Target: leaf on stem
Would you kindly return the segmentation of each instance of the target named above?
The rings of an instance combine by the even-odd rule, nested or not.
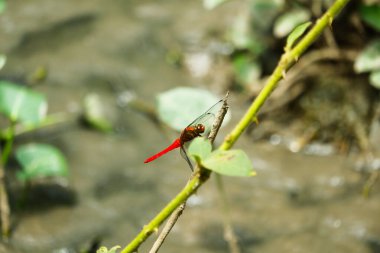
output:
[[[16,153],[16,157],[17,161],[21,164],[22,170],[17,174],[17,178],[22,181],[29,181],[33,179],[52,177],[67,177],[68,173],[66,160],[62,153],[56,148],[50,145],[44,144],[39,144],[35,143],[24,145],[17,149]]]
[[[255,173],[252,169],[251,161],[243,150],[234,150],[222,151],[218,150],[211,152],[212,148],[211,142],[204,138],[195,138],[191,143],[188,149],[188,153],[200,164],[204,167],[215,172],[223,175],[234,176],[238,176],[247,177],[255,175]]]
[[[240,150],[226,150],[228,151],[220,150],[216,150],[209,155],[202,163],[204,167],[213,171],[220,174],[230,176],[237,176],[246,177],[253,176],[256,174],[252,169],[252,165],[250,160],[244,151]]]
[[[190,155],[195,158],[196,161],[199,162],[205,159],[210,155],[212,148],[211,142],[207,139],[200,137],[196,138],[190,143],[188,150],[189,155]]]
[[[293,46],[297,39],[301,37],[305,32],[308,27],[312,24],[311,22],[307,22],[298,26],[291,32],[287,38],[287,40],[285,48],[285,52],[287,52],[291,50]]]
[[[0,112],[13,121],[19,121],[24,124],[31,125],[36,125],[40,123],[45,119],[47,111],[47,103],[45,97],[41,94],[11,82],[5,81],[0,81]]]
[[[309,20],[311,15],[309,11],[305,9],[301,9],[299,8],[287,12],[282,15],[278,17],[274,24],[274,34],[277,38],[281,38],[284,37],[289,34],[293,29],[293,32],[296,28],[296,27],[305,22]]]
[[[118,249],[122,248],[120,246],[116,246],[112,247],[109,251],[107,248],[108,247],[103,246],[99,248],[96,252],[97,253],[116,253],[117,249]]]

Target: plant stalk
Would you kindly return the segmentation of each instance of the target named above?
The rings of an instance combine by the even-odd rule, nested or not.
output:
[[[282,56],[277,66],[268,80],[265,86],[257,97],[241,120],[227,137],[219,148],[221,150],[227,150],[231,148],[243,132],[256,117],[258,111],[269,96],[276,87],[278,83],[283,77],[287,70],[298,60],[301,55],[318,37],[326,26],[331,25],[333,19],[344,7],[350,0],[337,0],[317,22],[312,28],[300,41],[294,48]],[[210,172],[201,169],[198,174],[194,176],[176,197],[170,201],[164,209],[145,226],[142,230],[120,253],[127,253],[137,251],[138,247],[145,241],[148,236],[158,229],[158,227],[168,216],[194,193],[208,179]]]

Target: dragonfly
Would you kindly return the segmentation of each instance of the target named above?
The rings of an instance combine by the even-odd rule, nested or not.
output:
[[[171,145],[154,155],[146,159],[143,163],[148,163],[153,161],[171,151],[175,149],[180,148],[180,152],[182,157],[186,160],[192,171],[193,171],[193,166],[187,154],[185,147],[185,143],[192,141],[195,137],[205,136],[209,133],[211,129],[211,125],[217,111],[223,105],[223,100],[220,100],[212,106],[210,108],[197,118],[181,131],[179,138],[175,139]]]

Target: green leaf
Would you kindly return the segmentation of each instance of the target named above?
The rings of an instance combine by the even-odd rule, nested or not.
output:
[[[215,8],[220,5],[226,1],[228,0],[203,0],[203,4],[204,8],[209,9],[207,10],[211,10]]]
[[[210,155],[212,148],[211,142],[207,139],[200,137],[196,138],[190,143],[188,150],[188,153],[189,155],[194,157],[197,162],[201,162],[200,161],[205,159]]]
[[[311,15],[309,11],[305,9],[296,9],[289,11],[277,18],[274,24],[274,35],[279,38],[285,37],[287,35],[292,31],[293,31],[289,36],[291,35],[295,37],[293,42],[303,34],[303,33],[310,24],[303,28],[302,32],[297,32],[300,34],[295,35],[296,30],[300,30],[300,24],[301,24],[309,20]],[[305,26],[305,24],[302,25]]]
[[[107,106],[102,100],[98,94],[92,93],[85,96],[84,101],[84,117],[87,122],[93,127],[99,130],[104,132],[108,132],[112,130],[113,129],[111,116],[111,110],[107,110]]]
[[[362,19],[368,24],[378,31],[380,31],[380,4],[368,5],[361,4],[359,8],[359,13]]]
[[[117,249],[119,249],[122,247],[118,246],[116,246],[112,247],[109,251],[106,247],[103,246],[99,248],[96,252],[97,253],[116,253]]]
[[[0,0],[0,13],[1,13],[5,10],[6,6],[6,4],[5,0]]]
[[[259,79],[261,72],[261,68],[258,63],[252,60],[249,56],[245,55],[239,55],[233,59],[233,66],[237,81],[242,84],[247,85],[251,84],[257,80]]]
[[[302,36],[305,32],[308,27],[312,24],[311,22],[307,22],[298,26],[291,32],[287,38],[286,46],[285,47],[285,51],[288,52],[292,47],[296,40]]]
[[[211,106],[219,100],[218,98],[207,90],[187,87],[179,87],[162,93],[157,96],[158,110],[158,115],[161,120],[168,125],[174,129],[180,131],[182,130],[195,119],[207,110]],[[227,122],[229,118],[225,118],[225,122]]]
[[[0,54],[0,70],[5,66],[6,62],[6,55]]]
[[[244,151],[240,150],[230,150],[226,151],[216,150],[209,155],[206,159],[201,162],[202,166],[217,173],[230,176],[240,176],[245,177],[254,176],[255,172],[252,169],[251,161],[250,160]]]
[[[369,80],[371,85],[378,89],[380,89],[380,69],[379,71],[375,71],[370,73]]]
[[[16,157],[17,161],[21,164],[22,170],[17,175],[18,179],[22,181],[28,181],[33,179],[51,177],[66,177],[68,173],[66,160],[62,153],[56,148],[50,145],[44,144],[27,144],[17,149],[16,153]]]
[[[25,88],[13,83],[5,81],[0,81],[0,112],[4,114],[13,121],[19,121],[25,124],[31,125],[35,125],[40,123],[46,117],[47,107],[47,103],[44,96],[39,93],[33,91],[29,89]]]
[[[380,69],[380,40],[376,40],[369,44],[359,55],[355,61],[354,66],[354,70],[358,73],[368,72],[371,71]]]

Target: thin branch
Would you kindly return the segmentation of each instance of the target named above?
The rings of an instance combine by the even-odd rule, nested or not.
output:
[[[186,201],[185,201],[172,213],[164,227],[161,233],[158,237],[156,241],[154,242],[153,246],[149,252],[150,253],[154,253],[158,252],[159,249],[174,226],[178,219],[181,215],[186,206]]]
[[[228,91],[225,96],[223,100],[223,104],[219,111],[218,112],[214,121],[212,127],[211,131],[208,137],[212,144],[213,143],[219,130],[221,126],[225,116],[228,110],[228,106],[227,101],[229,95],[229,91]]]
[[[10,228],[10,208],[9,206],[8,195],[6,191],[5,180],[5,172],[3,167],[1,163],[0,166],[0,207],[1,217],[0,215],[2,232],[3,239],[8,239]]]
[[[238,241],[237,237],[234,232],[230,217],[229,205],[226,193],[224,189],[221,175],[216,174],[216,179],[217,183],[218,193],[220,197],[223,210],[222,209],[224,220],[224,237],[230,248],[230,252],[235,253],[241,253],[238,245]],[[224,99],[224,103],[221,109],[216,117],[212,130],[208,138],[213,142],[220,127],[226,113],[227,113],[228,107],[226,102],[229,92]],[[215,129],[215,132],[212,131]]]

